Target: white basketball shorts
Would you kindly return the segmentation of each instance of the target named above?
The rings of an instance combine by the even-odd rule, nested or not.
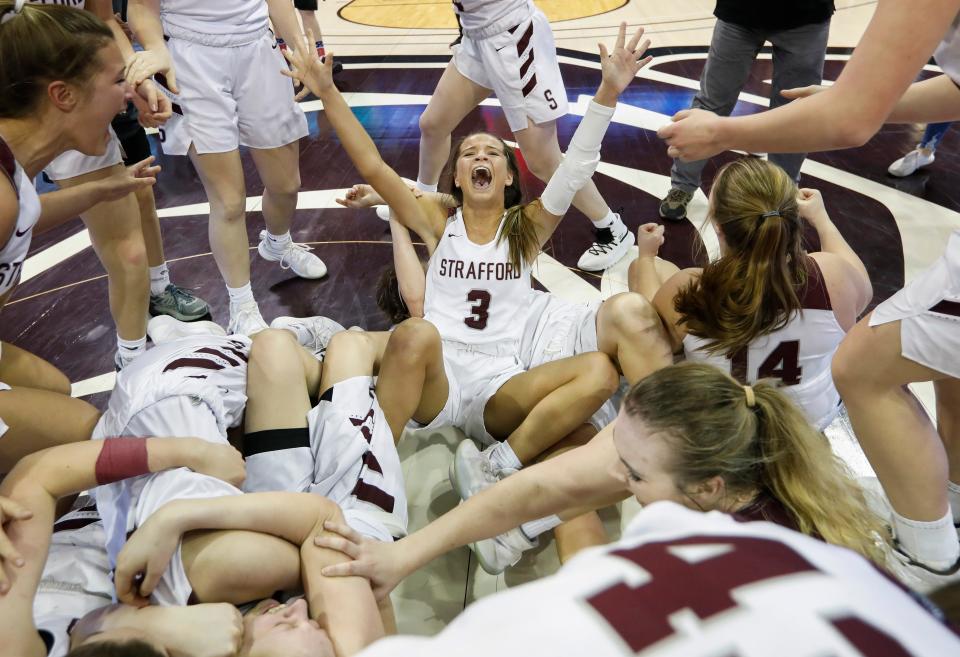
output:
[[[470,36],[465,30],[460,44],[454,47],[452,63],[462,75],[481,86],[493,90],[502,107],[512,131],[516,132],[528,128],[528,118],[535,124],[546,123],[565,115],[568,110],[567,96],[559,66],[554,38],[549,22],[541,11],[536,10],[523,22],[498,34],[484,37]]]
[[[945,253],[928,269],[891,297],[875,308],[870,320],[870,327],[900,320],[901,324],[901,347],[903,357],[955,378],[960,378],[960,230],[955,230],[949,238]]]

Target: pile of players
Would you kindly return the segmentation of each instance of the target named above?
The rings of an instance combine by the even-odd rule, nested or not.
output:
[[[131,21],[145,50],[137,54],[91,11],[4,0],[0,2],[0,220],[4,229],[5,297],[14,285],[34,227],[53,226],[99,202],[148,188],[157,170],[148,161],[38,197],[31,181],[60,154],[102,158],[114,142],[108,125],[132,89],[160,121],[167,102],[148,79],[160,76],[179,102],[163,147],[193,157],[211,202],[211,242],[231,297],[230,333],[173,328],[152,348],[125,359],[105,414],[67,396],[60,373],[28,352],[2,345],[0,464],[8,474],[0,485],[0,643],[10,655],[362,655],[520,653],[545,645],[560,654],[770,654],[790,647],[799,654],[943,655],[956,653],[960,642],[938,611],[880,573],[956,607],[960,546],[953,523],[960,514],[956,414],[960,408],[960,234],[931,269],[858,323],[873,294],[865,268],[830,220],[818,191],[799,188],[781,168],[757,159],[736,160],[719,171],[711,190],[709,216],[721,239],[721,257],[701,268],[680,271],[657,258],[664,230],[652,223],[639,227],[628,292],[591,306],[572,304],[532,289],[532,264],[572,203],[598,219],[587,267],[621,256],[635,240],[599,199],[590,181],[619,96],[648,61],[642,29],[600,49],[601,82],[561,161],[553,121],[566,110],[550,28],[531,2],[456,3],[462,39],[424,116],[420,177],[413,189],[391,169],[333,84],[333,57],[320,58],[285,1],[233,3],[131,1]],[[267,31],[267,7],[286,44],[287,74],[323,101],[325,115],[363,179],[341,202],[351,207],[388,206],[396,271],[378,294],[397,326],[390,332],[345,331],[326,318],[286,319],[267,329],[249,290],[249,260],[236,258],[243,217],[238,146],[249,146],[266,184],[261,255],[317,275],[323,264],[289,239],[299,135],[306,128]],[[951,30],[936,53],[946,75],[905,88],[959,11],[958,3],[930,0],[906,47],[889,52],[904,6],[883,4],[841,79],[830,89],[758,116],[724,119],[693,110],[662,131],[672,154],[695,160],[729,148],[776,152],[822,149],[866,140],[883,120],[946,119],[960,113],[960,49]],[[553,577],[482,600],[435,638],[384,637],[396,631],[388,593],[402,578],[446,551],[469,543],[488,572],[506,570],[545,532],[555,530],[562,561],[607,539],[593,511],[632,495],[645,507],[614,545],[585,552]],[[408,536],[405,487],[395,446],[408,428],[454,426],[466,433],[451,465],[451,481],[465,503]],[[523,199],[515,152],[495,134],[471,134],[450,149],[448,193],[435,190],[450,117],[459,119],[492,89],[496,92],[525,155],[547,148],[534,172],[549,180],[539,199]],[[891,504],[880,516],[820,433],[840,411],[841,399]],[[940,434],[904,383],[935,380]],[[278,103],[249,84],[273,67]],[[821,251],[805,253],[801,234],[808,223],[818,233]],[[234,86],[210,94],[210,61]],[[432,255],[425,272],[410,240],[412,229]],[[224,102],[238,110],[233,129],[221,121]],[[64,516],[57,504],[91,488]],[[806,121],[817,114],[839,117],[836,123]]]

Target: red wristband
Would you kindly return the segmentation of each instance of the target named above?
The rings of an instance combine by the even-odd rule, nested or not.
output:
[[[98,485],[103,485],[129,478],[149,473],[148,458],[146,438],[109,438],[103,441],[103,446],[96,462],[95,473]]]

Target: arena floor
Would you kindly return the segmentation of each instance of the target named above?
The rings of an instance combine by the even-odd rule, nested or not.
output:
[[[648,26],[655,60],[623,96],[604,146],[596,180],[601,193],[631,228],[657,219],[657,203],[669,188],[669,160],[654,131],[675,112],[687,108],[697,87],[713,25],[711,0],[546,0],[538,2],[553,23],[572,113],[579,114],[599,81],[596,42],[612,42],[619,21]],[[960,227],[960,192],[952,183],[960,163],[958,135],[948,132],[931,167],[904,180],[889,177],[885,168],[916,144],[924,126],[887,127],[862,148],[811,156],[804,165],[802,185],[821,189],[832,218],[866,263],[875,287],[874,305],[888,297],[940,255],[950,231]],[[386,158],[402,175],[415,178],[419,140],[417,120],[450,56],[447,46],[457,36],[452,10],[447,0],[326,0],[319,13],[327,49],[335,52],[347,69],[338,79],[348,100]],[[336,205],[334,199],[359,179],[325,119],[320,102],[305,102],[311,132],[301,143],[302,186],[293,239],[311,244],[330,269],[323,281],[302,281],[251,253],[254,291],[267,321],[278,315],[329,315],[345,325],[384,330],[388,322],[377,310],[373,293],[376,278],[391,256],[387,226],[370,211],[351,211]],[[74,393],[103,407],[113,383],[114,328],[107,306],[107,282],[81,223],[76,222],[34,239],[19,288],[5,311],[0,337],[52,361],[74,381]],[[214,307],[214,319],[226,324],[227,296],[209,249],[206,230],[208,209],[197,175],[185,157],[163,157],[155,136],[151,140],[163,170],[156,189],[172,277],[179,284],[195,288]],[[555,551],[548,542],[505,576],[491,578],[479,571],[466,548],[450,554],[405,581],[394,594],[401,632],[433,633],[451,619],[472,599],[556,569]],[[576,270],[575,263],[590,241],[589,223],[572,210],[542,254],[535,275],[541,286],[567,298],[585,301],[625,290],[627,258],[601,276]],[[411,531],[458,502],[445,478],[451,450],[460,436],[447,432],[405,438],[401,446],[411,505]],[[660,254],[682,267],[717,252],[716,234],[703,222],[707,198],[699,193],[690,207],[690,221],[666,225],[666,244]],[[838,0],[824,79],[835,80],[877,3]],[[735,112],[761,112],[769,95],[770,55],[759,57]],[[457,132],[489,131],[508,137],[510,132],[494,98],[469,115]],[[248,232],[252,251],[263,223],[259,210],[261,184],[247,156]],[[740,155],[728,152],[714,159],[704,172],[705,189],[719,165]],[[569,140],[579,118],[571,115],[560,121],[561,145]],[[523,179],[528,192],[538,192],[543,185],[526,171]],[[614,534],[619,532],[620,516],[611,513],[606,520]]]

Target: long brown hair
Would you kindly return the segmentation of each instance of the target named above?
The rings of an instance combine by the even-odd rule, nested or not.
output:
[[[803,221],[799,214],[796,185],[780,167],[758,158],[744,158],[726,164],[717,174],[712,188],[711,211],[729,251],[715,262],[705,266],[700,277],[679,291],[674,300],[674,306],[689,333],[708,340],[706,351],[730,355],[745,347],[758,337],[783,327],[801,307],[800,293],[806,283],[806,255],[802,246]]]
[[[91,13],[60,5],[24,5],[17,14],[13,0],[0,0],[0,118],[22,118],[33,113],[46,93],[46,86],[57,79],[81,85],[96,73],[99,50],[113,40],[112,33],[105,23]]]
[[[810,426],[800,409],[771,382],[762,381],[753,385],[754,406],[749,407],[745,388],[721,370],[706,364],[688,362],[664,368],[644,378],[628,393],[623,406],[626,415],[637,417],[654,433],[663,435],[673,454],[673,463],[668,468],[682,491],[719,475],[729,493],[737,494],[766,490],[783,505],[795,520],[801,533],[821,536],[827,542],[850,548],[883,566],[886,562],[886,532],[880,520],[869,510],[863,492],[840,459],[835,456],[826,440]]]
[[[495,135],[490,135],[499,141],[504,152],[508,168],[512,175],[512,183],[504,188],[504,199],[505,217],[502,231],[498,239],[498,244],[505,239],[509,239],[509,252],[511,264],[518,268],[525,264],[532,264],[540,250],[540,242],[532,218],[540,201],[523,204],[523,193],[519,166],[515,150]],[[456,165],[463,142],[468,138],[478,134],[491,134],[479,132],[461,137],[452,144],[451,150],[441,178],[442,187],[455,199],[460,207],[463,203],[463,190],[454,184]]]

